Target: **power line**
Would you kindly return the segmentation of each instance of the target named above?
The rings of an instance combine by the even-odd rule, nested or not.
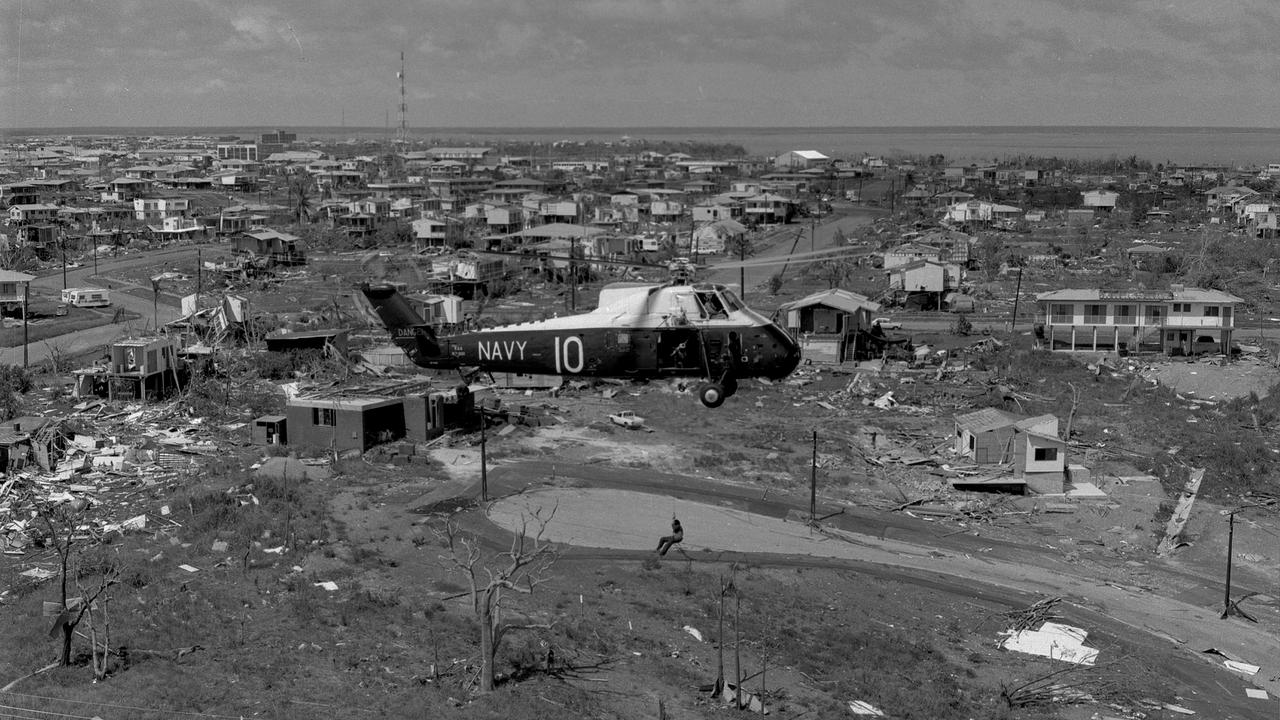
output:
[[[220,718],[224,720],[244,720],[244,715],[230,715],[124,705],[105,702],[68,699],[10,692],[0,692],[0,700],[5,697],[33,699],[82,705],[91,705],[103,708],[148,712],[160,714],[177,715],[205,718]],[[332,705],[294,699],[287,699],[291,703],[327,708],[333,710],[355,711],[372,713],[377,711],[370,708],[352,707],[339,708]],[[29,710],[22,708],[0,704],[0,710],[9,709],[43,714],[80,720],[93,720],[87,716],[80,716],[49,711]],[[22,716],[7,715],[0,712],[0,717],[21,717],[25,720],[41,720]]]
[[[142,711],[163,714],[180,715],[210,718],[222,718],[228,720],[244,720],[242,715],[227,715],[144,707],[121,705],[104,702],[67,699],[9,692],[2,695],[8,696],[43,700],[57,702],[84,705],[92,705],[105,708]],[[52,711],[30,710],[14,706],[0,705],[0,709],[8,709],[52,715],[67,718],[80,718],[84,720],[91,720],[90,716],[79,716]],[[0,717],[5,717],[1,712]]]
[[[33,713],[61,718],[71,718],[77,720],[94,720],[89,716],[74,715],[52,711],[45,711],[5,705],[0,705],[0,710],[13,710],[25,713]],[[0,718],[18,718],[22,720],[44,720],[41,718],[34,718],[30,715],[16,715],[8,713],[0,712]]]

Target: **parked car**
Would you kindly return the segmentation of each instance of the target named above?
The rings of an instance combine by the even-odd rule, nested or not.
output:
[[[617,413],[609,415],[610,420],[615,424],[628,428],[641,428],[644,424],[644,418],[637,415],[631,410],[622,410]]]
[[[883,330],[894,330],[903,328],[901,322],[885,317],[873,319],[872,324],[877,325]]]

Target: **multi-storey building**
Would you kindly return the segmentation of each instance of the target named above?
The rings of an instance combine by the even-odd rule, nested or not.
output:
[[[1117,351],[1152,351],[1175,355],[1187,355],[1205,352],[1228,353],[1231,347],[1236,306],[1242,298],[1220,291],[1173,285],[1163,290],[1121,289],[1063,289],[1037,295],[1037,332],[1050,350]]]

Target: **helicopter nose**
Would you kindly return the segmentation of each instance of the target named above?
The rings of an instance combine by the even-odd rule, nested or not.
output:
[[[774,362],[769,375],[772,379],[783,379],[792,373],[799,364],[801,359],[800,347],[787,331],[773,324],[769,329],[777,344],[779,349],[774,358]]]

